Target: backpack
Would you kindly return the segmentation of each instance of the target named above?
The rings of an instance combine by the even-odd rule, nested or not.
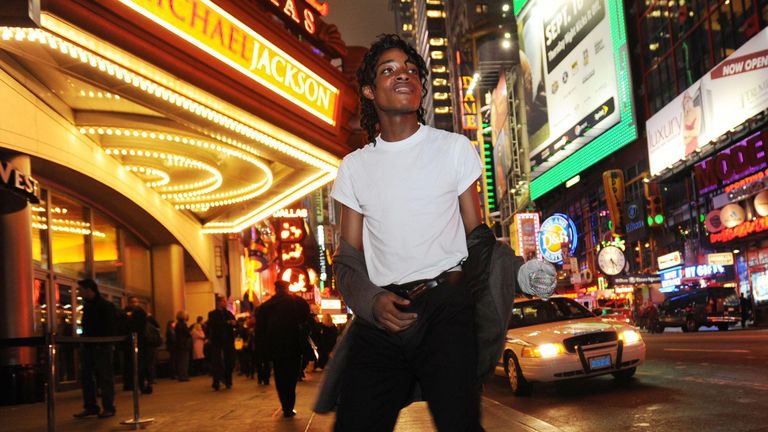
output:
[[[148,321],[145,326],[144,335],[144,340],[147,346],[154,347],[158,347],[162,345],[162,339],[159,328]]]

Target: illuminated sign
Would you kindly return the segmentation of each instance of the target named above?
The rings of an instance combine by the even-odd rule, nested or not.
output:
[[[124,4],[250,78],[329,124],[335,125],[335,119],[339,90],[215,4],[210,0],[171,1],[167,2],[154,0],[119,0]]]
[[[707,254],[707,264],[712,265],[718,265],[722,266],[727,265],[733,265],[733,253],[729,252],[723,252],[721,253]]]
[[[768,166],[766,162],[766,154],[763,136],[763,132],[752,135],[718,154],[699,163],[694,166],[694,177],[700,193],[711,191],[721,184],[726,185],[748,176],[750,181],[737,183],[742,187],[765,176],[762,170]],[[755,172],[759,173],[752,176]]]
[[[268,5],[280,13],[283,18],[290,20],[296,24],[302,26],[305,31],[311,35],[316,34],[315,15],[314,11],[300,0],[262,0],[262,3]]]
[[[763,29],[706,74],[660,110],[646,122],[648,142],[650,170],[651,175],[655,175],[663,171],[768,107],[768,87],[764,86],[768,70],[768,62],[765,58],[768,47],[768,29]]]
[[[573,254],[576,250],[578,239],[574,222],[565,214],[555,213],[544,221],[541,226],[538,239],[539,248],[544,258],[548,261],[554,263],[562,263],[564,255],[562,245],[566,243],[570,245],[568,253]]]
[[[25,174],[7,162],[0,160],[0,184],[5,189],[16,195],[21,197],[32,203],[40,203],[40,191],[39,182],[29,175]]]
[[[541,255],[537,247],[537,233],[539,233],[540,225],[539,217],[538,213],[518,213],[514,215],[513,225],[516,229],[510,234],[514,234],[516,238],[516,251],[518,255],[528,259]]]
[[[531,173],[530,195],[533,200],[541,196],[637,138],[633,108],[630,71],[622,1],[597,0],[557,1],[532,0],[525,2],[514,1],[517,19],[524,93],[520,99],[525,101]]]
[[[289,291],[299,293],[299,292],[303,293],[308,291],[309,283],[309,277],[307,273],[304,269],[295,267],[289,267],[282,270],[278,275],[279,279],[289,283]]]
[[[303,240],[306,234],[304,227],[304,223],[303,219],[292,218],[290,219],[282,219],[278,221],[279,233],[279,239],[283,242],[299,242]]]
[[[332,310],[341,310],[342,306],[341,304],[341,300],[337,298],[331,298],[327,299],[322,299],[320,304],[323,311]]]
[[[742,238],[754,233],[762,232],[768,230],[768,216],[764,216],[759,218],[742,223],[734,227],[724,229],[717,233],[710,234],[710,243],[718,243],[727,242],[738,238]]]
[[[669,288],[681,284],[683,278],[703,278],[725,274],[725,268],[721,265],[698,265],[686,267],[679,266],[659,272],[662,288]],[[670,290],[662,291],[663,292],[667,292]]]
[[[462,107],[461,111],[462,115],[462,128],[465,130],[478,130],[478,118],[477,103],[474,94],[474,86],[472,85],[473,77],[469,76],[461,76],[462,88]]]
[[[682,264],[682,254],[678,251],[657,257],[658,267],[660,270],[665,269]]]
[[[277,218],[308,218],[308,210],[304,208],[299,209],[281,209],[273,213],[272,217]]]

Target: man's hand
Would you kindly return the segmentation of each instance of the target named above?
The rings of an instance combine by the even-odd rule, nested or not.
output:
[[[373,312],[375,319],[387,330],[394,333],[402,331],[413,325],[416,322],[417,314],[404,312],[397,308],[397,305],[406,306],[410,305],[410,300],[401,297],[391,292],[384,292],[376,295],[374,299]]]

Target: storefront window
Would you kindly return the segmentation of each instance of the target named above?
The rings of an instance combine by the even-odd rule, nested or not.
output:
[[[125,289],[130,294],[151,297],[151,262],[150,251],[141,241],[131,234],[123,231],[124,254],[125,270]]]
[[[86,236],[90,231],[90,224],[85,218],[84,208],[72,200],[61,195],[51,194],[51,217],[52,221],[48,224],[52,233],[52,253],[54,272],[77,278],[82,278],[86,276]]]
[[[93,211],[93,229],[92,233],[93,241],[93,254],[95,278],[98,283],[123,288],[122,265],[120,254],[118,230],[112,221],[97,211]]]
[[[33,260],[36,267],[42,269],[48,269],[48,224],[46,218],[46,201],[47,191],[42,191],[41,196],[40,203],[31,207],[32,245]]]

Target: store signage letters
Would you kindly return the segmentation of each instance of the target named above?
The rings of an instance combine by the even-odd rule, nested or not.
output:
[[[22,197],[32,203],[39,203],[40,199],[40,191],[39,182],[32,177],[22,172],[13,166],[8,162],[0,160],[0,179],[3,187],[13,193]]]
[[[715,253],[707,254],[707,264],[712,265],[734,265],[734,260],[733,253],[729,252],[723,253]]]
[[[661,279],[658,275],[630,275],[626,276],[617,276],[613,278],[614,284],[647,284],[660,283]]]
[[[119,0],[128,6],[231,67],[328,123],[334,126],[339,90],[263,37],[219,7],[210,0],[167,1],[149,0]]]
[[[751,136],[728,149],[721,152],[715,156],[694,166],[694,175],[699,192],[708,192],[720,184],[727,184],[766,167],[766,155],[763,132]]]
[[[660,270],[665,269],[676,266],[682,264],[682,254],[678,251],[657,257],[658,267]]]
[[[474,94],[473,88],[471,93],[467,91],[470,90],[471,83],[473,79],[471,76],[461,76],[463,94],[462,113],[462,125],[464,130],[478,130],[477,113],[477,103]]]
[[[281,209],[273,213],[272,217],[277,218],[308,218],[308,210],[305,208],[300,208],[298,209]]]
[[[710,234],[710,243],[721,243],[731,241],[738,238],[742,238],[754,233],[761,232],[768,230],[768,216],[764,216],[759,218],[742,223],[734,227],[725,229],[717,233]]]
[[[310,7],[300,0],[261,0],[266,4],[270,5],[295,22],[295,23],[303,25],[304,29],[311,35],[316,34],[315,17],[315,13]]]
[[[578,239],[574,222],[566,214],[555,213],[544,221],[541,226],[538,240],[540,249],[544,258],[553,263],[561,263],[567,253],[569,255],[574,253],[576,249]],[[568,249],[564,251],[564,247]]]

